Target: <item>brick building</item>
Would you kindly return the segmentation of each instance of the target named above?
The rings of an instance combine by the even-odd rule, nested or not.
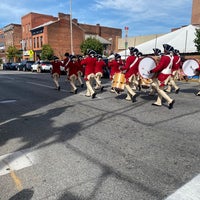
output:
[[[30,13],[26,15],[21,18],[22,32],[22,39],[21,43],[23,52],[23,59],[28,59],[32,60],[34,59],[34,55],[31,53],[33,49],[33,41],[34,41],[32,37],[31,29],[40,25],[44,23],[46,23],[50,21],[55,21],[56,19],[56,18],[50,15],[46,15],[30,12],[32,13]],[[39,38],[37,42],[41,43],[39,44],[43,43],[42,38],[39,36],[38,36]],[[40,40],[42,41],[39,41]]]
[[[5,60],[5,39],[3,30],[0,30],[0,60],[1,58],[4,62]]]
[[[5,48],[5,52],[6,52],[9,46],[14,46],[19,50],[21,50],[21,46],[22,32],[21,25],[19,24],[10,24],[8,25],[3,28],[4,42]]]
[[[192,11],[191,24],[194,25],[200,25],[200,0],[193,0],[192,7]]]
[[[41,49],[43,44],[48,44],[54,49],[54,54],[62,58],[66,52],[77,54],[81,53],[80,49],[80,45],[89,35],[92,37],[97,37],[104,46],[106,52],[111,51],[116,48],[116,38],[121,36],[122,32],[121,29],[100,26],[99,24],[96,25],[80,24],[77,19],[70,20],[70,14],[58,13],[58,17],[54,17],[52,16],[35,13],[30,13],[24,16],[23,16],[21,20],[22,24],[22,47],[24,51],[23,57],[26,59],[35,59],[36,55],[41,54]],[[72,32],[73,38],[71,41],[71,21],[72,23]],[[71,48],[73,43],[73,49]]]

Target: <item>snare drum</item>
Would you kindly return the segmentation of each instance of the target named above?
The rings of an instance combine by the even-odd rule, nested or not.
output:
[[[149,89],[150,88],[153,81],[151,80],[153,79],[145,78],[140,77],[140,84],[143,89]]]
[[[199,64],[197,60],[195,59],[189,59],[185,61],[184,62],[182,66],[183,73],[187,76],[195,76],[196,74],[196,69],[200,68],[199,67]]]
[[[118,91],[123,91],[125,86],[125,79],[126,81],[125,76],[123,73],[116,73],[114,76],[112,84],[112,88],[113,88]]]

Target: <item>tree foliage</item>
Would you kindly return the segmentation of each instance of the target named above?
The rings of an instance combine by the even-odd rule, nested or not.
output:
[[[196,47],[198,52],[200,53],[200,29],[196,29],[195,36],[197,37],[194,39],[195,47]]]
[[[97,54],[102,54],[103,50],[103,45],[100,41],[95,38],[90,37],[88,38],[83,42],[81,43],[80,48],[82,53],[85,54],[86,54],[88,49],[92,49],[92,50],[96,51]]]
[[[6,53],[7,57],[9,61],[13,61],[20,60],[18,59],[22,57],[22,52],[19,50],[14,46],[9,46]]]
[[[42,50],[41,57],[42,60],[51,60],[54,54],[53,50],[50,45],[46,44],[42,46]]]

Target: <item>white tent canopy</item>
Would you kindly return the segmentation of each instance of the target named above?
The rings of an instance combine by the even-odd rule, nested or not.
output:
[[[199,26],[189,25],[182,28],[178,29],[177,30],[161,36],[157,38],[151,40],[136,46],[135,47],[141,52],[145,55],[154,53],[153,52],[153,48],[159,48],[163,53],[163,44],[168,44],[172,46],[180,51],[180,53],[192,53],[197,52],[197,50],[194,43],[194,39],[197,37],[195,35],[197,27],[198,28],[200,28]],[[118,52],[122,57],[124,57],[129,55],[129,50],[125,50]]]
[[[161,49],[162,52],[163,50],[163,44],[168,44],[172,46],[180,51],[180,53],[192,53],[197,52],[197,50],[194,43],[194,39],[196,38],[195,33],[197,28],[199,28],[199,27],[191,25],[188,25],[188,26],[178,29],[177,30],[164,35],[149,41],[139,45],[135,48],[137,48],[144,54],[152,54],[153,52],[153,48],[157,48]]]

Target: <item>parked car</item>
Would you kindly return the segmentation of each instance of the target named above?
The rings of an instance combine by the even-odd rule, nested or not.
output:
[[[6,62],[8,63],[4,63],[3,66],[3,70],[16,70],[17,68],[16,67],[17,63]]]
[[[34,61],[24,60],[22,61],[20,61],[22,62],[17,65],[17,70],[20,71],[31,71],[32,67],[31,69],[31,65],[35,62]]]
[[[38,62],[38,61],[34,63],[30,66],[32,67],[31,71],[34,72],[34,71],[39,72],[48,72],[46,71],[50,72],[52,69],[52,65],[50,61],[42,61]]]

